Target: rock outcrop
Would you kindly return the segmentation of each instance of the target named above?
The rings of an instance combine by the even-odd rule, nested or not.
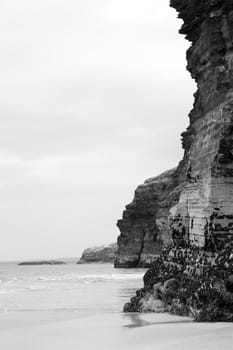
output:
[[[178,168],[178,185],[181,189],[177,203],[170,208],[168,218],[168,226],[172,243],[165,247],[161,255],[144,276],[144,288],[138,291],[129,303],[125,305],[125,311],[169,311],[177,314],[188,315],[199,321],[233,321],[233,4],[232,0],[171,0],[171,6],[177,10],[184,23],[180,31],[191,42],[191,46],[187,53],[188,69],[195,80],[198,88],[195,97],[194,106],[189,116],[190,124],[186,132],[182,133],[183,139],[184,157]]]
[[[19,266],[36,265],[61,265],[66,263],[62,261],[52,260],[43,260],[41,261],[30,261],[22,262],[18,264]]]
[[[135,296],[124,307],[124,312],[168,312],[179,315],[192,317],[196,321],[233,321],[233,243],[227,244],[225,248],[221,251],[213,253],[196,246],[177,247],[173,245],[166,247],[160,257],[147,272],[144,277],[144,288],[137,291]]]
[[[194,245],[214,250],[222,249],[226,243],[231,241],[233,237],[233,4],[231,0],[171,0],[171,6],[177,10],[184,23],[180,31],[191,42],[191,46],[187,52],[187,67],[197,84],[194,106],[189,116],[190,124],[188,128],[182,135],[182,143],[184,150],[184,156],[175,173],[169,175],[170,183],[169,188],[164,189],[159,185],[160,190],[154,188],[153,182],[140,186],[136,191],[134,201],[126,209],[123,214],[123,219],[118,222],[121,234],[118,240],[119,248],[115,266],[145,266],[154,259],[155,253],[159,251],[158,247],[169,239],[181,246],[189,242]],[[161,200],[165,206],[165,210],[159,208]]]
[[[112,243],[112,244],[101,246],[90,248],[85,249],[79,261],[78,260],[78,264],[93,263],[113,263],[113,262],[115,258],[117,249],[117,245],[116,243]]]
[[[123,213],[123,217],[117,224],[122,234],[118,238],[118,250],[115,261],[115,267],[145,267],[150,265],[157,258],[161,251],[163,244],[168,243],[170,239],[168,227],[168,218],[169,210],[178,200],[181,187],[179,184],[178,169],[173,169],[155,177],[147,180],[136,189],[133,201],[128,205]]]

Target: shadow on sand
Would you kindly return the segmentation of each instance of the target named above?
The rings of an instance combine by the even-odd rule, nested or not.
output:
[[[133,328],[149,326],[155,325],[168,324],[181,324],[193,322],[190,318],[190,320],[184,319],[186,320],[175,320],[167,321],[169,320],[159,321],[153,321],[153,322],[143,319],[143,315],[139,313],[126,313],[128,314],[123,314],[123,318],[126,320],[127,320],[131,323],[127,323],[129,324],[122,326],[128,328]]]

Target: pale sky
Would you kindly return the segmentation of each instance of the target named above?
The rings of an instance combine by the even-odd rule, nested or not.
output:
[[[84,248],[114,242],[119,233],[115,223],[121,216],[125,205],[132,200],[135,188],[145,180],[177,165],[183,154],[180,141],[180,134],[188,125],[188,113],[192,106],[195,86],[186,70],[185,52],[189,45],[178,32],[181,23],[173,9],[169,8],[169,0],[2,0],[0,7],[0,45],[1,49],[0,60],[0,231],[0,260],[54,258],[79,256]]]

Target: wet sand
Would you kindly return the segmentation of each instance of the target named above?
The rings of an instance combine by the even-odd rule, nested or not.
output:
[[[102,350],[128,350],[132,349],[137,350],[220,350],[232,350],[233,338],[233,324],[229,323],[194,323],[188,318],[176,317],[164,314],[110,314],[84,316],[74,312],[68,312],[60,313],[47,312],[34,312],[10,313],[0,314],[0,349],[7,350]]]

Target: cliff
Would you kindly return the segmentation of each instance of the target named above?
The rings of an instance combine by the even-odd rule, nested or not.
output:
[[[155,177],[147,180],[136,189],[133,201],[128,205],[123,213],[123,218],[116,223],[122,233],[118,238],[118,250],[115,261],[115,267],[145,267],[150,265],[157,258],[161,251],[163,244],[169,242],[171,238],[169,234],[168,225],[168,217],[169,209],[178,201],[180,190],[178,174],[177,169],[173,169]]]
[[[168,217],[168,234],[171,239],[171,244],[164,248],[163,252],[148,271],[144,278],[144,288],[138,292],[125,307],[125,311],[167,311],[192,316],[195,320],[208,321],[233,321],[233,315],[233,2],[226,0],[171,0],[171,6],[175,8],[184,22],[180,31],[191,42],[191,46],[187,52],[187,67],[197,84],[197,91],[195,95],[194,106],[189,115],[190,123],[188,129],[182,135],[182,142],[184,150],[184,157],[178,168],[178,185],[181,189],[177,203],[170,207]]]
[[[116,260],[116,266],[144,266],[153,261],[162,243],[166,243],[169,239],[181,245],[190,242],[195,245],[208,248],[212,250],[221,249],[227,241],[231,241],[233,232],[233,132],[233,1],[221,0],[171,0],[171,6],[175,8],[184,22],[180,31],[191,42],[191,46],[187,52],[187,67],[197,84],[197,90],[195,94],[194,106],[189,115],[190,123],[188,128],[182,135],[182,143],[184,150],[184,156],[176,171],[164,175],[170,183],[168,187],[163,188],[163,176],[157,178],[156,183],[150,182],[138,187],[133,202],[127,207],[123,214],[123,218],[118,223],[121,233],[118,239],[119,250]]]
[[[187,131],[183,134],[184,160],[186,175],[186,182],[180,196],[178,204],[171,209],[171,231],[173,239],[180,242],[189,241],[196,245],[214,250],[222,248],[226,242],[232,240],[233,212],[233,150],[232,146],[233,134],[233,6],[232,1],[196,1],[192,0],[186,1],[171,0],[171,5],[177,9],[184,23],[180,31],[192,44],[187,53],[187,67],[197,84],[198,89],[195,95],[194,107],[189,116],[190,124]]]
[[[110,262],[113,263],[116,253],[117,249],[117,245],[116,243],[112,243],[112,244],[101,246],[90,248],[85,249],[79,261],[78,260],[78,264],[91,263],[100,263],[98,262],[106,263]]]

